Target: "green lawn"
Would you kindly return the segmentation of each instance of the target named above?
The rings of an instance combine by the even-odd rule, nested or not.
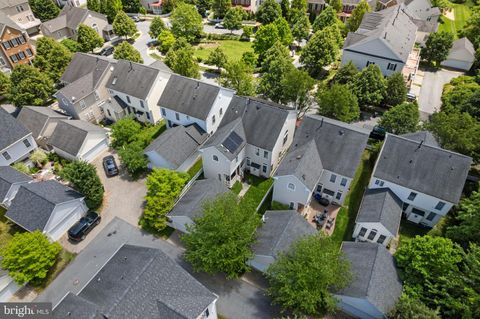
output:
[[[235,40],[208,40],[195,46],[195,57],[200,58],[204,61],[208,58],[209,55],[215,48],[220,47],[224,52],[227,56],[229,60],[239,60],[245,51],[253,51],[252,46],[252,42],[241,41]]]
[[[243,187],[241,182],[240,181],[236,181],[238,182],[235,182],[231,189],[231,191],[237,195],[240,193]]]
[[[273,179],[271,178],[267,179],[261,178],[251,175],[247,175],[246,179],[250,185],[249,189],[247,191],[243,197],[241,201],[247,203],[251,203],[257,207],[273,183]],[[267,198],[263,206],[268,207],[270,203]]]
[[[0,251],[6,245],[13,235],[14,231],[12,227],[13,225],[9,222],[5,216],[6,210],[2,207],[0,207]]]
[[[189,169],[187,173],[189,174],[191,180],[198,172],[199,172],[202,167],[203,163],[201,158],[197,160],[193,166]]]
[[[443,15],[440,20],[440,25],[438,31],[445,31],[450,32],[456,36],[457,36],[458,31],[462,29],[471,14],[471,9],[474,5],[473,0],[468,0],[463,4],[457,4],[453,3],[453,7],[455,18],[454,22]]]
[[[336,218],[335,229],[332,235],[332,239],[341,244],[342,241],[351,241],[356,217],[364,192],[368,185],[373,168],[373,161],[371,161],[369,152],[366,150],[362,157],[362,159],[350,187],[350,191],[345,199],[344,205],[340,210]]]

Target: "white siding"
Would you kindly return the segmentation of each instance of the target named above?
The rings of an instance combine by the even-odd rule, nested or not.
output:
[[[246,144],[246,156],[250,161],[260,165],[260,169],[256,169],[253,167],[247,165],[248,162],[246,161],[246,167],[252,175],[258,176],[269,177],[271,173],[272,169],[271,164],[272,152],[249,144]],[[263,172],[263,165],[267,166],[266,172]],[[267,156],[265,158],[265,151]]]
[[[271,163],[273,168],[271,170],[275,171],[284,155],[292,143],[295,130],[296,120],[296,112],[292,110],[289,114],[282,128],[274,147],[272,151]],[[285,135],[288,139],[283,143]]]
[[[207,131],[207,126],[205,121],[186,115],[185,114],[176,112],[170,109],[166,108],[161,108],[165,114],[165,115],[162,114],[163,118],[166,120],[167,124],[172,124],[169,126],[167,125],[168,129],[169,128],[173,127],[174,123],[176,125],[181,125],[186,126],[194,123],[201,127],[206,133]],[[179,120],[176,119],[176,114],[178,113]]]
[[[75,200],[61,204],[57,205],[52,213],[52,214],[45,227],[44,232],[53,240],[57,240],[76,222],[87,212],[87,208],[83,200]]]
[[[324,169],[321,177],[318,184],[322,186],[322,193],[324,192],[325,188],[334,192],[335,194],[332,196],[327,196],[326,194],[322,194],[323,197],[327,197],[332,202],[337,204],[342,205],[349,190],[352,179],[342,175],[334,173],[328,170]],[[335,182],[331,182],[330,179],[332,174],[336,175]],[[344,177],[347,181],[345,186],[341,186],[341,182]],[[341,195],[340,200],[335,197],[340,193]],[[316,187],[315,191],[316,193],[317,189]]]
[[[171,74],[162,72],[160,71],[155,84],[151,90],[147,98],[148,110],[149,108],[152,118],[155,123],[161,120],[162,116],[160,112],[160,109],[157,104],[167,84]]]
[[[30,152],[37,148],[37,145],[31,133],[30,134],[14,143],[6,148],[0,151],[0,166],[7,166],[20,160],[24,159],[28,156]],[[10,158],[9,160],[5,159],[3,155],[2,155],[5,151],[9,153]],[[22,142],[26,139],[30,143],[30,147],[24,146],[26,145]]]
[[[394,238],[396,234],[393,234],[389,231],[380,223],[360,223],[356,222],[354,230],[352,237],[357,239],[359,241],[366,241],[376,243],[380,236],[380,235],[384,235],[386,238],[382,244],[386,247],[390,241],[390,240]],[[376,234],[374,238],[370,240],[368,237],[372,230],[376,230]],[[360,237],[359,234],[362,228],[367,229],[366,233]]]
[[[11,298],[21,287],[15,283],[15,282],[10,276],[6,275],[0,277],[0,302],[8,302]]]
[[[171,170],[175,169],[174,165],[170,162],[168,161],[156,152],[152,151],[144,153],[148,156],[149,162],[149,167],[152,168],[166,168]]]
[[[231,161],[227,158],[220,152],[214,147],[209,147],[202,150],[203,167],[204,173],[205,178],[212,178],[224,182],[230,188],[238,177],[238,174],[235,176],[233,181],[227,181],[226,175],[231,176],[232,174],[242,162],[245,157],[245,148],[241,150],[237,157],[238,161],[234,159]],[[218,161],[214,161],[213,158],[214,155],[218,157]]]
[[[79,153],[78,158],[89,162],[93,161],[99,154],[108,148],[108,139],[105,134],[100,134],[88,134],[81,149]]]
[[[12,184],[10,188],[5,197],[6,198],[0,198],[1,201],[0,204],[2,204],[6,207],[9,207],[12,201],[16,195],[21,185],[27,184],[29,182],[25,182],[23,183],[18,183]]]
[[[373,63],[378,66],[379,66],[384,76],[388,76],[396,72],[401,72],[406,63],[393,59],[387,57],[383,57],[382,52],[378,50],[382,47],[385,48],[382,44],[378,49],[374,49],[375,45],[371,42],[369,42],[370,47],[373,51],[369,51],[373,56],[355,52],[344,50],[342,57],[342,65],[346,64],[351,60],[355,66],[356,65],[359,70],[361,70],[367,66],[367,62]],[[389,63],[396,64],[395,70],[388,70],[387,68]]]
[[[206,133],[212,134],[216,131],[220,123],[223,116],[227,110],[233,97],[234,91],[222,88],[221,88],[215,100],[207,117],[206,124]],[[215,116],[215,124],[212,120],[213,116]],[[222,114],[220,114],[220,109],[222,109]]]
[[[274,178],[274,188],[273,193],[272,200],[283,204],[290,205],[290,203],[293,203],[293,209],[298,209],[299,204],[306,206],[310,203],[312,192],[312,190],[308,189],[299,179],[292,175],[285,176],[279,176]],[[295,186],[294,190],[289,189],[287,185],[292,184]]]

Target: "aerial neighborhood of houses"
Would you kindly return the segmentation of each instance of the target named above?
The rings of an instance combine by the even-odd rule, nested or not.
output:
[[[480,246],[480,4],[478,0],[449,1],[417,0],[247,0],[188,2],[141,0],[0,0],[0,303],[0,318],[6,315],[10,304],[42,302],[50,318],[356,318],[368,319],[480,318],[479,262]]]

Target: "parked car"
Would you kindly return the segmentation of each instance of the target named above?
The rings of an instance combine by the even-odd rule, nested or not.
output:
[[[113,156],[110,155],[103,158],[103,165],[105,172],[105,174],[109,177],[115,176],[118,175],[119,172],[118,167]]]
[[[70,240],[75,241],[79,241],[83,240],[88,233],[97,225],[100,223],[101,219],[100,215],[97,213],[93,211],[89,212],[76,223],[68,230],[68,236]]]
[[[159,44],[157,39],[152,39],[150,40],[146,43],[147,47],[153,47],[158,45]]]
[[[141,21],[139,17],[135,15],[136,16],[131,16],[130,18],[135,22],[140,22]]]
[[[417,97],[415,93],[411,92],[408,92],[407,95],[407,101],[411,102],[416,101]]]
[[[370,133],[369,137],[373,139],[379,140],[383,140],[385,139],[386,131],[383,127],[377,125],[377,126],[374,127]]]
[[[224,25],[221,23],[216,23],[215,25],[215,29],[225,29]]]
[[[104,56],[109,56],[114,53],[114,48],[113,46],[109,46],[104,48],[99,52],[99,55]]]

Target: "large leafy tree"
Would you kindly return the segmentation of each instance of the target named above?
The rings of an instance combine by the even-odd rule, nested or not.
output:
[[[280,98],[280,102],[286,104],[291,104],[296,109],[298,118],[302,117],[305,112],[308,111],[312,103],[311,92],[315,84],[315,80],[309,76],[307,72],[294,67],[289,69],[287,73],[280,79],[280,84],[283,89]]]
[[[190,43],[194,41],[199,38],[203,30],[202,18],[194,6],[184,3],[179,3],[172,14],[170,20],[172,25],[171,29],[176,38],[183,37]]]
[[[123,8],[124,11],[130,13],[139,13],[141,10],[142,6],[140,2],[140,0],[122,0],[122,4]]]
[[[58,83],[60,78],[72,59],[72,53],[62,44],[49,37],[41,37],[37,42],[37,49],[35,58],[33,62],[34,66],[38,68],[42,72],[46,73],[54,83]]]
[[[164,229],[167,225],[166,214],[172,209],[175,202],[189,178],[188,174],[165,169],[154,169],[147,177],[146,185],[147,187],[146,204],[144,212],[140,220],[140,225],[145,228],[160,231]]]
[[[351,122],[359,118],[360,112],[357,99],[348,86],[340,84],[333,84],[331,88],[320,90],[318,91],[316,99],[318,104],[318,113],[322,115],[334,118],[344,122]]]
[[[207,13],[207,10],[210,10],[212,6],[213,1],[211,0],[197,0],[196,2],[196,6],[199,13],[202,17],[206,17]]]
[[[402,296],[388,315],[388,318],[393,319],[441,319],[439,314],[437,310],[433,310],[429,308],[423,303],[420,300],[412,298],[406,295],[402,295]]]
[[[480,124],[477,120],[467,113],[462,113],[457,111],[448,113],[442,112],[434,113],[431,118],[430,122],[426,124],[427,129],[431,131],[438,140],[442,147],[451,150],[470,156],[477,162],[480,160]]]
[[[398,105],[402,103],[406,100],[407,88],[403,76],[400,72],[395,72],[387,78],[387,93],[385,97],[385,102],[387,105],[394,106]]]
[[[0,72],[0,96],[3,96],[8,95],[9,91],[10,91],[11,85],[10,77],[6,74],[4,72]]]
[[[336,12],[341,12],[343,8],[343,5],[342,0],[330,0],[328,4],[336,10]]]
[[[459,299],[467,304],[468,310],[466,314],[471,316],[471,318],[480,318],[480,246],[474,243],[470,243],[468,250],[463,262],[462,269],[462,280],[463,284],[460,290],[464,292],[465,296],[462,299],[462,295]]]
[[[61,41],[60,43],[68,49],[71,53],[75,53],[81,51],[81,49],[79,43],[72,39],[66,38],[62,40]]]
[[[202,208],[202,216],[195,219],[195,224],[187,227],[189,233],[182,236],[182,240],[186,247],[185,258],[193,267],[197,271],[204,271],[208,273],[215,273],[222,272],[226,274],[228,278],[234,278],[238,276],[249,269],[246,262],[254,256],[251,247],[255,239],[255,232],[260,220],[259,215],[255,213],[254,205],[244,204],[240,205],[237,201],[237,197],[232,193],[223,195],[212,201],[205,202]]]
[[[25,65],[17,65],[12,72],[10,77],[11,83],[8,96],[10,100],[15,106],[34,105],[41,106],[45,105],[50,98],[54,88],[54,84],[47,74],[40,71],[36,68],[32,66],[23,64]]]
[[[311,25],[306,12],[297,12],[297,14],[294,10],[291,16],[291,20],[292,28],[291,26],[292,37],[299,42],[302,40],[307,38],[310,32]]]
[[[217,66],[219,72],[227,63],[227,57],[223,50],[219,47],[217,47],[210,53],[206,62],[206,64]]]
[[[370,6],[366,0],[361,0],[358,4],[352,12],[352,13],[346,24],[348,31],[353,32],[355,32],[359,27],[363,18],[364,14],[369,12],[371,11],[371,7]]]
[[[245,12],[241,7],[232,7],[234,8],[229,8],[222,22],[224,27],[229,30],[233,32],[233,30],[238,30],[242,28],[242,22]]]
[[[457,223],[448,227],[446,231],[446,236],[465,247],[467,247],[470,242],[480,245],[480,192],[477,191],[472,193],[470,197],[462,199],[455,218]]]
[[[386,131],[395,134],[399,135],[417,131],[419,124],[420,116],[418,106],[416,103],[409,103],[405,102],[394,107],[385,112],[382,116],[380,120],[379,125],[386,129]]]
[[[225,70],[226,71],[222,72],[220,82],[223,86],[231,88],[235,90],[237,95],[246,96],[251,96],[255,95],[255,80],[253,76],[253,70],[251,66],[241,60],[239,61],[231,61],[225,65]]]
[[[139,51],[134,47],[126,41],[122,42],[122,43],[115,47],[114,54],[114,59],[121,59],[130,61],[138,63],[143,63],[143,60]]]
[[[281,254],[268,269],[266,274],[270,286],[267,291],[274,303],[279,304],[284,310],[288,310],[298,314],[318,315],[324,311],[331,311],[335,310],[337,302],[331,292],[346,287],[351,279],[350,265],[339,249],[337,243],[329,238],[318,235],[305,237],[293,243],[288,252]]]
[[[253,43],[253,48],[255,53],[259,56],[259,60],[262,61],[264,60],[266,52],[278,41],[281,41],[281,39],[277,28],[275,24],[271,23],[272,24],[263,25],[259,28],[255,36],[255,39]]]
[[[82,52],[93,52],[94,49],[102,46],[104,42],[103,38],[92,28],[84,24],[80,24],[77,35],[77,42],[78,42]]]
[[[338,42],[339,30],[334,26],[330,26],[315,33],[301,52],[300,61],[311,74],[318,74],[322,67],[329,65],[335,61],[339,57],[340,47]]]
[[[134,21],[127,14],[122,11],[120,11],[116,16],[114,19],[112,26],[114,31],[116,35],[123,37],[131,37],[137,33],[138,31],[137,27]]]
[[[104,188],[97,173],[94,165],[83,161],[73,161],[64,167],[64,168],[61,172],[61,177],[71,183],[76,190],[85,196],[85,201],[89,209],[95,209],[101,206],[103,200]]]
[[[198,62],[195,59],[193,49],[191,45],[183,38],[178,38],[175,42],[171,49],[168,52],[165,59],[165,62],[174,72],[187,77],[196,78],[200,78]]]
[[[140,123],[135,120],[130,116],[127,116],[115,122],[111,128],[112,147],[118,148],[130,143],[136,140],[136,136],[140,133],[141,129]]]
[[[259,7],[257,11],[256,16],[258,21],[264,24],[272,23],[273,22],[278,18],[282,16],[282,10],[280,4],[279,4],[274,0],[265,0]]]
[[[453,35],[449,32],[443,31],[435,32],[430,34],[425,44],[425,48],[422,49],[421,54],[422,58],[431,64],[435,64],[436,66],[440,66],[440,63],[446,59],[453,44]]]
[[[32,232],[20,232],[15,234],[0,253],[3,258],[1,265],[17,283],[21,284],[30,283],[34,285],[39,285],[45,281],[49,271],[56,261],[58,255],[62,249],[59,243],[55,242],[51,243],[44,234],[38,231]]]
[[[460,29],[459,35],[463,37],[467,37],[474,45],[475,48],[480,48],[480,9],[477,5],[477,7],[473,9],[471,14],[469,18],[467,19],[466,23],[461,30]]]
[[[352,61],[350,61],[346,64],[342,65],[334,76],[333,81],[334,82],[340,84],[352,84],[356,74],[360,73],[359,72],[358,68],[354,65]]]
[[[100,0],[87,0],[87,8],[92,11],[99,12],[100,12],[101,9]]]
[[[353,82],[353,90],[356,96],[361,107],[375,106],[379,106],[383,101],[386,95],[386,82],[380,69],[377,65],[371,64],[356,75]]]
[[[173,34],[170,30],[166,29],[162,30],[160,34],[158,35],[157,39],[159,43],[158,48],[162,53],[164,53],[168,52],[170,48],[172,48],[176,40]]]
[[[282,17],[279,17],[278,19],[273,22],[274,23],[276,27],[282,43],[283,44],[287,46],[291,44],[293,40],[292,31],[291,33],[290,27],[286,19]]]
[[[101,13],[106,15],[109,23],[113,23],[114,20],[118,13],[122,11],[123,9],[122,1],[120,0],[103,0],[101,1],[100,2],[100,11]]]
[[[312,27],[314,32],[325,29],[327,27],[338,24],[339,23],[339,19],[338,19],[336,10],[331,6],[327,6],[315,19]]]
[[[480,85],[476,82],[474,77],[466,76],[462,76],[453,79],[449,84],[444,86],[442,97],[442,111],[447,112],[455,112],[453,111],[467,112],[478,120],[480,117]]]
[[[58,16],[60,10],[58,6],[56,6],[53,0],[28,0],[29,4],[34,15],[36,17],[42,21],[43,22],[53,19]]]
[[[161,18],[157,16],[151,21],[149,28],[149,34],[151,38],[157,38],[160,34],[162,31],[167,29],[164,22],[163,22],[162,18]]]
[[[212,0],[212,9],[214,12],[214,17],[217,18],[224,18],[227,12],[231,6],[231,1],[229,0]]]
[[[141,141],[136,141],[129,144],[124,145],[118,149],[118,153],[120,158],[121,163],[124,165],[130,175],[134,178],[136,178],[146,171],[148,163],[147,159],[143,152],[144,148]]]

